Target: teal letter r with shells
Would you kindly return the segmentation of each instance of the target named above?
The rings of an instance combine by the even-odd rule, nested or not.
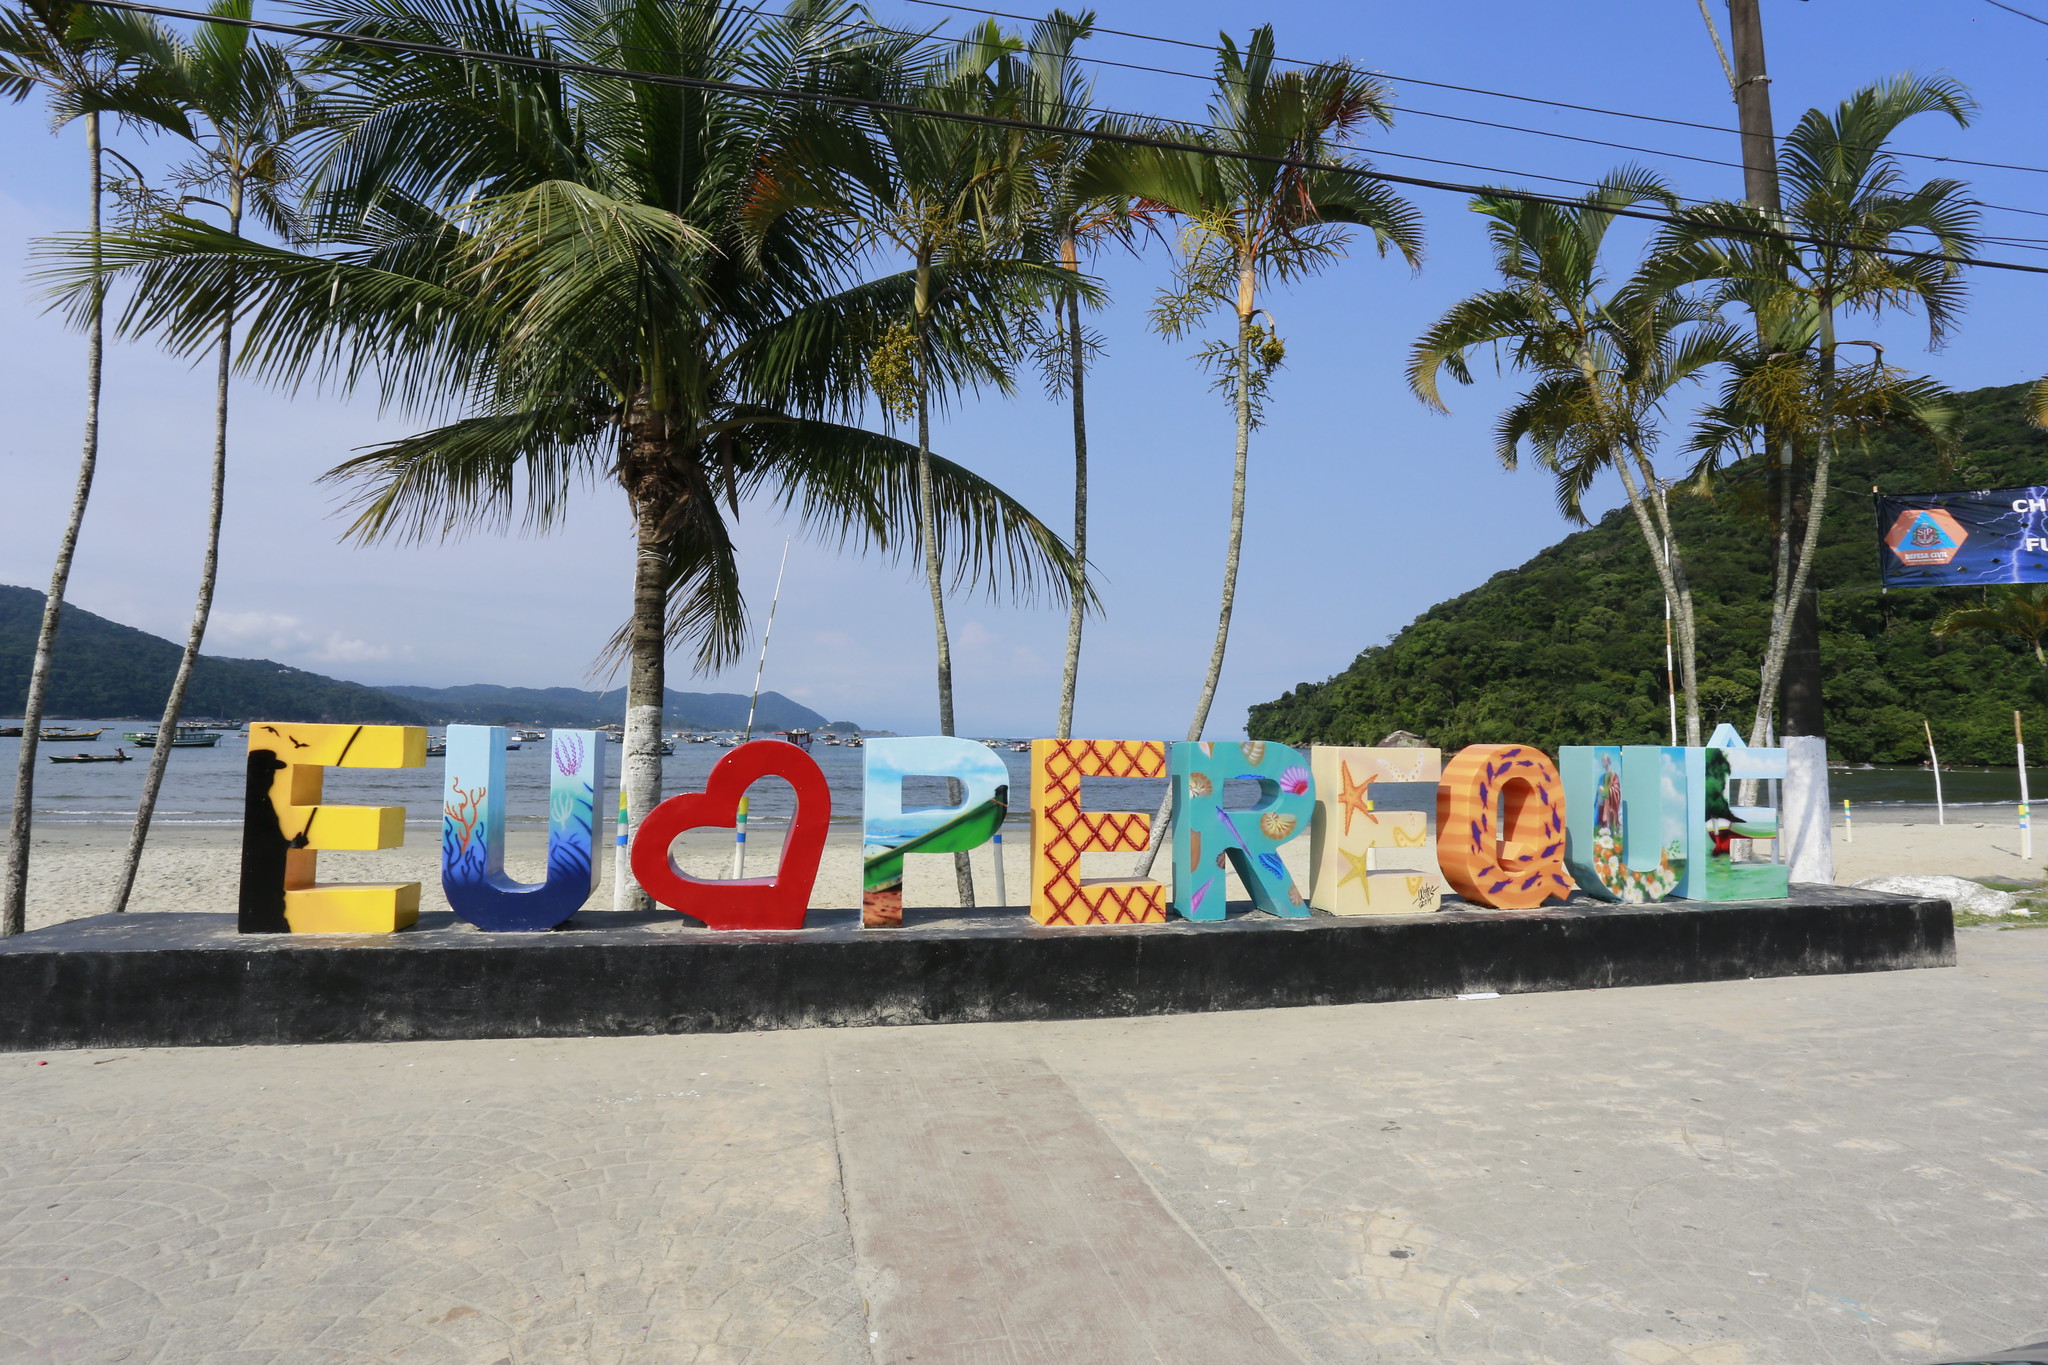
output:
[[[1174,909],[1183,919],[1212,922],[1224,919],[1228,871],[1234,870],[1258,909],[1282,917],[1308,917],[1311,912],[1278,852],[1280,846],[1308,830],[1314,802],[1312,779],[1305,754],[1275,742],[1174,743],[1170,771],[1173,797]],[[1234,780],[1251,780],[1259,784],[1260,800],[1248,808],[1225,809],[1225,783]]]

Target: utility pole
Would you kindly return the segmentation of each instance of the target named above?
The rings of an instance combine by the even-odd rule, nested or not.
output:
[[[1816,581],[1810,577],[1806,591],[1788,607],[1792,614],[1778,708],[1778,728],[1789,761],[1780,826],[1787,837],[1783,860],[1791,865],[1794,881],[1832,882],[1831,804],[1829,799]],[[1781,207],[1774,129],[1759,0],[1727,0],[1732,51],[1730,82],[1739,117],[1746,201],[1751,205],[1775,214]],[[1788,463],[1782,460],[1772,472],[1778,481],[1795,477]]]
[[[1773,119],[1758,0],[1727,0],[1733,51],[1733,96],[1738,109],[1744,169],[1745,199],[1751,205],[1775,212],[1780,206]]]

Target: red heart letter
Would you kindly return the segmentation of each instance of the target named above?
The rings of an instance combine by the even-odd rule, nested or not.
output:
[[[638,882],[654,899],[715,929],[802,929],[830,821],[831,798],[826,780],[815,760],[797,746],[774,739],[745,743],[722,757],[708,775],[705,792],[681,794],[663,801],[644,818],[631,846],[631,869]],[[669,856],[670,845],[682,832],[699,827],[736,828],[739,800],[753,783],[765,776],[783,776],[795,790],[796,811],[786,836],[776,877],[710,880],[690,877],[676,868]]]

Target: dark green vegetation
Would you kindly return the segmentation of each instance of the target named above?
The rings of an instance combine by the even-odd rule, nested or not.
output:
[[[595,692],[564,687],[536,689],[479,684],[445,688],[390,686],[383,690],[413,705],[437,722],[484,724],[516,723],[571,728],[619,722],[625,713],[624,689]],[[749,698],[746,694],[702,694],[665,691],[664,726],[708,730],[737,730],[746,724]],[[820,731],[827,726],[823,716],[775,692],[763,692],[755,718],[756,733],[801,727]],[[842,721],[841,728],[851,731],[858,728]]]
[[[161,714],[182,651],[169,641],[95,615],[66,602],[57,639],[47,714],[49,718],[157,717]],[[381,690],[300,670],[271,661],[201,657],[191,686],[188,715],[246,719],[252,716],[302,722],[422,723],[425,718],[413,706]],[[42,592],[0,585],[0,714],[20,716],[44,598]]]
[[[1523,742],[1547,748],[1586,742],[1661,743],[1667,740],[1662,595],[1650,558],[1623,508],[1468,593],[1438,605],[1386,643],[1365,649],[1343,673],[1250,708],[1248,734],[1277,741],[1367,744],[1400,727],[1448,750],[1479,742]],[[1968,426],[1958,464],[1945,473],[1923,441],[1879,438],[1866,450],[1844,449],[1814,568],[1821,591],[1827,734],[1835,759],[1884,763],[1913,762],[1925,756],[1922,716],[1931,720],[1944,763],[2009,764],[2013,758],[2011,712],[2022,708],[2036,727],[2048,723],[2048,684],[2023,642],[1974,632],[1936,641],[1930,626],[1946,608],[1980,599],[1979,589],[1877,591],[1877,539],[1867,489],[1892,493],[2026,485],[2048,481],[2048,433],[2027,422],[2024,384],[1962,394]],[[1669,504],[1696,593],[1703,720],[1749,726],[1769,616],[1771,561],[1758,469],[1748,462],[1727,472],[1711,500],[1676,491]]]

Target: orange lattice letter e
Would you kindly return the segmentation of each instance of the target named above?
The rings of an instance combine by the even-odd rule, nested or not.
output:
[[[1081,879],[1081,855],[1086,852],[1143,852],[1151,836],[1151,817],[1138,812],[1087,812],[1082,809],[1083,777],[1167,777],[1167,745],[1156,741],[1060,740],[1039,739],[1032,742],[1032,918],[1045,925],[1073,925],[1164,922],[1167,896],[1165,885],[1151,880]]]

